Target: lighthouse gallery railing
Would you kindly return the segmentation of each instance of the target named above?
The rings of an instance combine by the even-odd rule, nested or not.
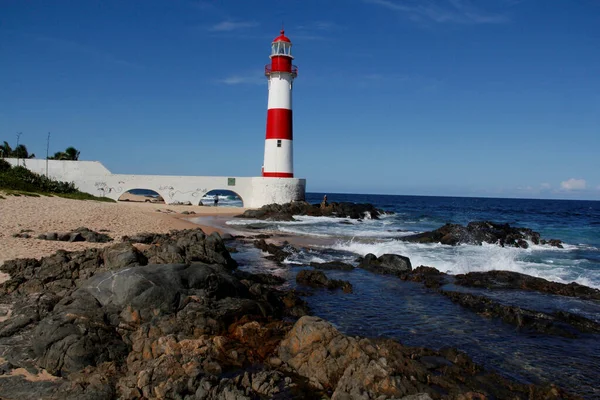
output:
[[[273,72],[272,70],[272,66],[271,64],[267,64],[266,66],[265,64],[265,75],[268,76]],[[291,72],[294,77],[297,76],[298,72],[298,68],[296,65],[292,65],[291,68]],[[288,71],[282,71],[285,72],[290,72]],[[279,71],[274,71],[277,72],[281,72]]]

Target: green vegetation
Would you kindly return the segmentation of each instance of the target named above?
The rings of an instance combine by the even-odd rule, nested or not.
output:
[[[21,144],[14,149],[12,149],[8,142],[4,141],[2,145],[0,145],[0,157],[5,157],[24,158],[22,159],[31,158],[35,158],[35,154],[29,154],[27,149],[25,145]]]
[[[48,157],[48,159],[57,160],[74,160],[74,161],[78,160],[80,153],[80,151],[73,147],[67,147],[64,152],[57,152],[52,156]]]
[[[87,193],[80,192],[72,182],[63,182],[48,178],[46,176],[35,173],[22,166],[12,167],[7,161],[0,159],[0,189],[8,195],[19,196],[28,196],[53,195],[72,199],[89,200],[93,200],[109,202],[114,202],[114,200],[103,197],[97,197]]]

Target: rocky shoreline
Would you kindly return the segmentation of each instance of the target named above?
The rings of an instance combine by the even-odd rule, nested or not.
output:
[[[512,381],[475,364],[465,354],[450,348],[435,350],[405,346],[392,340],[345,336],[326,321],[310,315],[307,305],[294,290],[280,290],[281,279],[267,274],[253,274],[239,270],[228,249],[235,247],[236,239],[216,233],[207,236],[200,228],[163,234],[135,234],[105,248],[71,252],[61,251],[42,259],[22,259],[7,261],[0,269],[12,277],[0,286],[0,303],[5,314],[0,323],[0,398],[87,399],[132,399],[157,398],[206,399],[295,399],[328,398],[466,399],[473,398],[560,399],[578,398],[551,384],[531,385]],[[413,268],[408,259],[399,255],[367,256],[359,261],[359,268],[418,283],[474,311],[547,334],[598,332],[598,323],[568,315],[553,316],[553,320],[539,313],[502,308],[507,306],[443,290],[450,276],[428,267]],[[598,290],[583,287],[540,282],[534,277],[506,275],[502,282],[496,275],[458,275],[453,284],[537,290],[597,300]],[[352,291],[346,282],[331,280],[320,270],[355,268],[347,263],[320,263],[297,278],[300,283],[326,290]],[[255,243],[281,261],[293,246],[278,246],[260,239]]]

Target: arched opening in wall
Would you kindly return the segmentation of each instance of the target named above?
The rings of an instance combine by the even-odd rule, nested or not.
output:
[[[164,204],[165,202],[162,196],[161,196],[155,191],[147,189],[141,189],[131,189],[124,193],[119,197],[118,201],[133,202],[138,202],[153,203]]]
[[[200,205],[208,206],[231,207],[243,207],[243,199],[237,193],[230,190],[220,189],[215,189],[208,192],[204,195],[200,201]]]

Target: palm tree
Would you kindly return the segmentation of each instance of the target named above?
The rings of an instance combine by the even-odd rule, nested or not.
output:
[[[59,160],[74,160],[74,161],[78,160],[78,159],[80,155],[80,151],[75,148],[71,146],[67,148],[66,148],[64,152],[57,152],[52,156],[48,157],[48,159]]]
[[[64,152],[67,157],[66,159],[69,160],[78,160],[80,153],[80,151],[73,147],[68,147]]]
[[[0,152],[2,157],[7,157],[24,158],[22,159],[30,158],[34,158],[36,154],[29,154],[27,149],[25,145],[20,144],[13,150],[8,142],[4,141],[2,145],[0,145]]]

